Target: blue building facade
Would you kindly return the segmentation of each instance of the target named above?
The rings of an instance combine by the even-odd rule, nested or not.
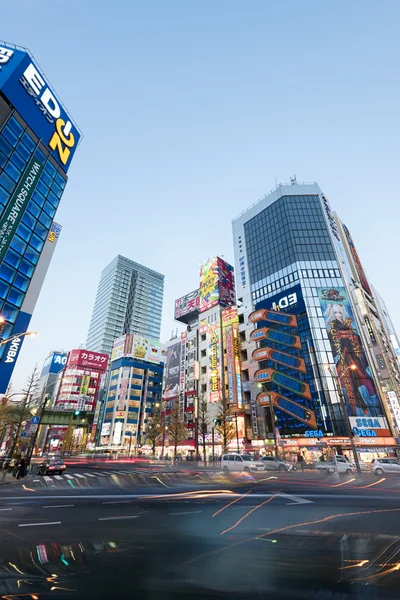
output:
[[[34,307],[61,230],[54,218],[67,182],[67,172],[80,138],[80,133],[29,52],[11,45],[0,43],[0,313],[6,320],[1,334],[3,339],[27,331]],[[11,344],[0,346],[0,393],[5,391],[24,339],[20,337]]]
[[[130,357],[123,357],[111,362],[107,392],[103,404],[102,425],[100,435],[100,445],[132,447],[146,444],[146,433],[147,423],[156,403],[161,402],[163,371],[163,365]]]

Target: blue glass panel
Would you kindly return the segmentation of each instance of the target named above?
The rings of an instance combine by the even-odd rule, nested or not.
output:
[[[5,169],[5,172],[17,183],[21,176],[21,172],[15,167],[11,161],[10,161]]]
[[[17,306],[18,307],[20,307],[24,298],[24,293],[16,289],[12,288],[11,289],[8,295],[7,301]]]
[[[25,253],[25,258],[32,262],[32,263],[36,265],[38,261],[39,257],[39,253],[30,246],[28,246],[28,248]]]
[[[12,161],[14,164],[21,172],[21,174],[26,167],[26,161],[16,152],[14,152],[12,156]]]
[[[0,280],[0,297],[1,299],[5,299],[9,289],[10,289],[10,285],[7,285],[4,281]],[[3,334],[4,336],[4,331]]]
[[[22,258],[19,254],[12,249],[10,247],[6,255],[4,260],[10,265],[13,267],[18,268]]]
[[[43,225],[39,222],[38,222],[35,228],[35,233],[39,236],[44,240],[45,240],[48,232],[48,229]]]
[[[31,230],[28,228],[21,222],[16,232],[23,240],[28,241],[30,241],[29,240],[31,234]]]
[[[40,213],[40,209],[36,203],[32,200],[31,200],[28,205],[27,210],[31,212],[35,217],[38,217]]]
[[[22,221],[29,229],[33,230],[35,226],[36,222],[36,218],[35,220],[32,215],[26,211],[25,211]]]
[[[39,221],[43,224],[49,229],[52,221],[43,211],[39,218]]]
[[[11,243],[11,248],[17,252],[22,256],[24,253],[26,249],[27,245],[27,243],[22,240],[18,235],[14,235],[14,236]]]
[[[4,153],[0,151],[0,167],[3,168],[7,161],[8,160]]]
[[[4,171],[0,176],[0,184],[7,190],[12,193],[14,189],[16,184],[15,183]]]
[[[39,206],[41,207],[43,206],[45,202],[45,198],[38,190],[36,188],[32,195],[32,197]]]
[[[40,191],[44,196],[47,196],[49,192],[49,189],[42,180],[43,179],[40,179],[37,185],[37,187],[36,189]]]
[[[16,117],[11,117],[8,122],[8,124],[12,130],[17,136],[17,137],[21,137],[21,134],[22,136],[24,130],[22,126],[15,118]]]
[[[3,205],[5,205],[8,201],[10,197],[10,194],[4,188],[0,186],[0,200]]]
[[[45,182],[47,186],[51,187],[52,183],[52,178],[45,172],[47,171],[43,171],[41,175],[41,179]]]
[[[17,287],[23,291],[26,291],[29,285],[29,280],[20,273],[18,273],[15,278],[13,285]]]
[[[31,152],[27,149],[25,145],[20,142],[17,147],[16,150],[23,160],[27,161],[25,162],[27,163],[31,155]]]
[[[62,193],[62,189],[55,183],[53,183],[52,190],[57,197],[60,198],[61,198]]]
[[[28,261],[24,260],[22,260],[20,267],[20,271],[25,275],[30,278],[32,275],[34,271],[34,267]],[[1,275],[1,268],[0,270],[0,277]]]
[[[22,138],[23,141],[26,146],[31,153],[32,153],[36,145],[32,138],[26,133],[25,133]]]
[[[56,181],[62,190],[65,188],[66,182],[64,178],[59,174],[57,174],[56,179]]]
[[[0,268],[0,278],[1,278],[7,282],[12,283],[15,273],[15,269],[13,269],[7,265],[3,263]],[[7,259],[7,254],[6,257]]]
[[[35,156],[43,165],[44,166],[46,162],[46,158],[42,151],[38,148],[37,148],[35,152]]]
[[[49,193],[48,200],[56,209],[59,203],[59,197],[58,199],[52,191]]]
[[[52,162],[48,161],[45,167],[45,171],[53,178],[55,177],[57,172],[55,168],[51,163]]]
[[[44,241],[34,234],[33,234],[30,241],[30,245],[33,246],[39,253],[42,249],[44,244]]]
[[[2,134],[12,146],[15,146],[18,142],[18,138],[13,132],[10,128],[10,127],[7,126],[2,130]]]
[[[6,319],[6,320],[12,322],[10,323],[15,323],[17,317],[19,312],[19,309],[7,303],[3,306],[2,314]],[[20,332],[15,332],[18,333]]]
[[[6,156],[10,157],[13,151],[13,149],[11,145],[7,140],[0,135],[0,150],[3,151]]]
[[[48,202],[46,202],[45,206],[44,204],[44,209],[48,215],[52,218],[54,217],[55,213],[55,208]]]

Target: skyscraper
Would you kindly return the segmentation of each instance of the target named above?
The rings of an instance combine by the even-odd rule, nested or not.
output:
[[[395,396],[397,378],[394,353],[387,342],[377,343],[382,331],[378,321],[375,301],[348,230],[332,212],[328,200],[317,184],[298,184],[294,180],[291,185],[280,185],[233,221],[233,231],[236,267],[236,285],[239,307],[240,350],[247,350],[248,361],[242,361],[242,377],[249,384],[253,437],[259,440],[273,435],[281,438],[284,451],[308,453],[310,461],[317,456],[322,446],[336,448],[338,452],[349,452],[350,444],[348,421],[356,440],[356,444],[361,455],[372,457],[378,446],[390,453],[396,444],[397,424],[391,398]],[[268,313],[270,309],[296,315],[292,318],[283,315],[272,322],[275,313]],[[276,420],[274,429],[269,411],[271,400]]]
[[[0,393],[5,392],[30,322],[31,317],[61,230],[54,218],[67,182],[67,173],[80,138],[81,134],[28,50],[0,42],[0,315],[6,320],[0,337],[12,340],[0,346]]]
[[[158,341],[160,335],[164,280],[164,275],[150,269],[122,256],[118,255],[102,272],[93,311],[87,339],[86,348],[98,352],[110,354],[115,339],[127,333],[135,333]]]

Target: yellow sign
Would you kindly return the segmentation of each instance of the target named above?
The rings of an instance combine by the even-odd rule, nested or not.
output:
[[[80,389],[80,395],[85,396],[87,395],[90,381],[90,375],[83,375],[82,378]]]

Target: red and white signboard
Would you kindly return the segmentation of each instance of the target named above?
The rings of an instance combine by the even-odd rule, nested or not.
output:
[[[67,362],[67,366],[76,365],[76,366],[85,367],[96,369],[101,371],[105,371],[107,369],[108,359],[109,358],[107,354],[98,353],[82,349],[75,349],[70,351]]]

